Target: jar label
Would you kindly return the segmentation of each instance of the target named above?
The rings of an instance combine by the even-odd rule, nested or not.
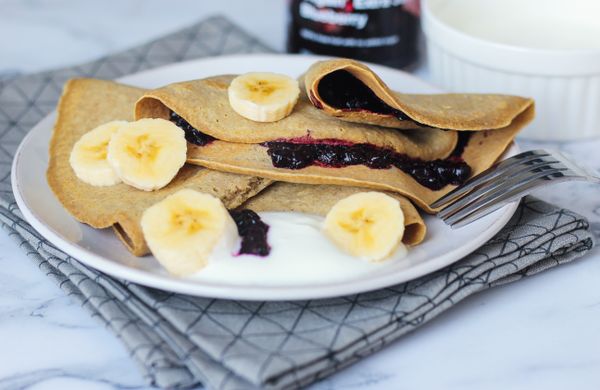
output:
[[[414,60],[416,42],[417,18],[405,9],[406,0],[291,0],[291,20],[288,38],[288,50],[292,52],[309,52],[355,58],[363,60],[386,63],[393,65],[405,64]]]

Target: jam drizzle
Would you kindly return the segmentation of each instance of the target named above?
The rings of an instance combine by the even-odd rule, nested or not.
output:
[[[277,168],[300,169],[313,165],[332,168],[338,168],[356,165],[364,165],[373,169],[388,169],[394,166],[411,176],[420,184],[432,190],[438,190],[449,184],[459,185],[465,182],[471,174],[471,168],[461,157],[472,132],[459,132],[459,139],[456,147],[448,158],[426,161],[410,157],[392,150],[365,143],[354,144],[347,141],[335,139],[315,139],[309,136],[265,142],[262,145],[267,147],[267,152],[271,159],[273,166]],[[172,111],[170,117],[171,121],[183,129],[188,142],[201,146],[209,144],[214,138],[197,130],[181,117]],[[249,249],[254,244],[247,244]],[[260,222],[260,217],[256,216]]]
[[[271,248],[267,240],[267,235],[269,228],[267,224],[263,222],[258,214],[251,210],[247,209],[243,210],[235,210],[229,211],[238,228],[238,232],[242,239],[240,251],[239,250],[238,255],[245,254],[249,254],[264,257],[269,255]]]
[[[394,166],[411,176],[422,185],[433,190],[438,190],[449,184],[459,185],[468,179],[471,173],[471,168],[461,157],[453,152],[449,158],[426,161],[410,157],[392,150],[365,143],[355,144],[322,142],[314,143],[297,143],[292,138],[291,142],[285,141],[264,142],[273,165],[278,168],[299,169],[314,165],[323,167],[336,168],[358,165],[363,165],[373,169],[388,169]],[[458,144],[455,150],[460,149],[461,154],[468,139],[466,135],[464,142]]]
[[[457,144],[454,149],[450,156],[447,158],[451,159],[453,158],[462,160],[462,156],[465,149],[471,137],[472,133],[473,132],[465,131],[462,131],[458,132],[458,139]]]
[[[169,116],[169,120],[179,127],[184,131],[186,141],[199,146],[203,146],[208,144],[212,142],[215,138],[211,136],[201,132],[192,126],[184,119],[173,111],[171,111]]]
[[[401,111],[391,107],[383,101],[367,86],[361,81],[349,72],[345,70],[336,70],[321,79],[318,86],[318,92],[322,100],[327,104],[332,107],[346,111],[367,111],[383,115],[393,116],[400,120],[408,120],[416,122]],[[311,96],[313,104],[317,100]]]

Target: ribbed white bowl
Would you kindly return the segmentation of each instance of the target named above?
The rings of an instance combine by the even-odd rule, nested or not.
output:
[[[543,49],[523,47],[495,42],[467,34],[454,26],[444,14],[449,8],[468,4],[469,0],[425,0],[423,7],[423,27],[427,40],[428,61],[432,80],[448,91],[465,92],[502,93],[533,97],[536,102],[536,120],[524,130],[523,136],[538,139],[569,140],[600,136],[600,49]],[[536,18],[543,18],[545,0],[521,0],[520,5],[527,4],[528,8],[514,8],[514,12],[525,12],[529,9],[537,11],[537,15],[532,15],[532,29],[536,22]],[[600,0],[579,0],[577,9],[569,8],[573,12],[584,10],[587,3],[593,8],[600,10]],[[515,1],[499,0],[488,0],[486,2],[505,3],[507,7],[518,5]],[[485,13],[485,6],[478,9]],[[454,8],[451,12],[461,12]],[[471,8],[468,12],[478,12]]]

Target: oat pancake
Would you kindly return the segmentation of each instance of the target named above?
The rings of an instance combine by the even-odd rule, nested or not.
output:
[[[169,119],[172,111],[197,130],[221,141],[252,144],[278,140],[294,140],[300,142],[318,142],[322,140],[358,144],[364,143],[393,150],[411,157],[426,160],[432,160],[447,157],[457,145],[457,133],[426,128],[416,132],[407,132],[389,128],[341,121],[313,107],[304,92],[290,115],[276,122],[264,123],[255,122],[239,115],[231,108],[228,98],[227,88],[235,76],[226,75],[172,84],[158,89],[146,92],[135,106],[135,118],[158,118]]]
[[[522,113],[534,105],[532,99],[515,96],[492,94],[407,94],[393,91],[367,66],[357,61],[346,59],[335,59],[318,62],[312,65],[301,79],[302,84],[313,104],[327,114],[348,121],[403,129],[425,127],[456,130],[469,130],[473,131],[505,128]],[[362,88],[366,89],[363,93],[379,101],[373,105],[387,114],[379,114],[365,109],[350,109],[345,105],[339,105],[345,93],[352,95]],[[351,106],[364,103],[353,101]],[[355,88],[354,92],[349,88]]]
[[[428,206],[455,187],[450,184],[439,190],[432,190],[418,183],[415,179],[398,168],[378,169],[369,168],[363,165],[358,165],[336,168],[313,165],[300,169],[275,168],[267,152],[267,148],[258,144],[249,144],[215,141],[205,146],[189,145],[188,150],[188,162],[213,169],[268,178],[274,180],[310,184],[326,184],[361,187],[393,192],[406,196],[422,209],[430,213],[435,211]],[[534,116],[533,106],[529,108],[512,121],[510,125],[502,129],[473,132],[462,154],[462,159],[471,167],[473,175],[490,167],[502,154],[511,143],[516,135]]]
[[[47,179],[52,190],[65,209],[79,221],[96,228],[105,228],[112,227],[119,238],[134,255],[140,256],[148,253],[148,249],[143,237],[140,224],[141,215],[146,208],[182,188],[190,188],[219,197],[228,208],[235,208],[270,184],[269,180],[253,177],[215,171],[191,165],[185,165],[169,185],[159,190],[152,192],[141,191],[125,184],[119,184],[107,187],[97,187],[89,185],[77,178],[69,163],[69,157],[74,144],[84,134],[100,124],[115,120],[133,120],[133,108],[135,103],[143,94],[145,90],[107,81],[91,79],[73,79],[66,84],[58,107],[58,115],[50,143],[49,160]]]

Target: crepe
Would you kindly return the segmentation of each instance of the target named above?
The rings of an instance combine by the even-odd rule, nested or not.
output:
[[[368,143],[373,145],[391,149],[399,153],[424,160],[431,160],[448,157],[455,147],[458,138],[456,133],[427,128],[417,132],[401,132],[393,129],[340,121],[314,108],[309,101],[306,95],[302,94],[292,113],[280,121],[269,123],[254,122],[239,115],[231,107],[229,103],[227,89],[234,76],[227,75],[172,84],[158,89],[146,92],[135,106],[135,118],[159,118],[168,119],[171,111],[175,112],[196,129],[221,141],[254,144],[270,141],[294,139],[310,143],[320,140],[339,140],[351,143]]]
[[[263,177],[275,180],[297,183],[354,186],[394,192],[405,196],[414,202],[419,207],[429,213],[436,212],[429,205],[456,187],[449,185],[435,192],[421,185],[409,175],[394,167],[387,169],[373,169],[360,165],[337,168],[310,166],[302,169],[294,170],[274,167],[265,147],[258,145],[215,141],[203,147],[189,145],[187,162],[217,170]],[[516,135],[535,115],[531,105],[527,110],[515,118],[510,125],[502,129],[473,132],[462,154],[462,158],[471,168],[474,175],[490,167],[502,154],[511,143]]]
[[[363,188],[326,185],[308,185],[277,182],[244,203],[240,208],[251,209],[258,212],[265,211],[292,211],[325,216],[334,205],[340,200],[356,193],[367,191]],[[413,246],[422,242],[426,234],[426,226],[423,220],[411,202],[396,193],[389,192],[385,193],[399,200],[404,216],[405,233],[402,240],[404,244]]]
[[[371,124],[402,129],[417,128],[428,126],[442,129],[478,131],[508,127],[512,121],[534,104],[532,99],[515,96],[492,94],[406,94],[392,91],[372,70],[362,63],[348,59],[335,59],[318,62],[311,66],[302,78],[303,85],[315,106],[321,108],[323,112],[346,121]],[[402,120],[393,115],[382,115],[363,110],[352,111],[333,107],[324,100],[319,92],[319,87],[323,80],[331,80],[332,74],[346,71],[366,85],[381,101],[404,114],[409,118]],[[345,85],[338,88],[343,89]]]
[[[195,166],[185,165],[171,183],[162,189],[152,192],[141,191],[125,184],[119,184],[107,187],[96,187],[87,184],[77,178],[69,163],[69,157],[74,144],[86,132],[101,124],[114,120],[133,120],[133,104],[145,91],[140,89],[108,81],[89,79],[75,79],[67,82],[58,106],[58,116],[50,143],[50,155],[47,177],[50,187],[60,202],[74,218],[95,228],[103,228],[112,227],[127,249],[137,256],[146,255],[149,251],[144,240],[140,224],[141,215],[145,209],[181,188],[190,188],[219,197],[228,208],[235,208],[270,184],[269,180],[253,177],[213,171]]]

